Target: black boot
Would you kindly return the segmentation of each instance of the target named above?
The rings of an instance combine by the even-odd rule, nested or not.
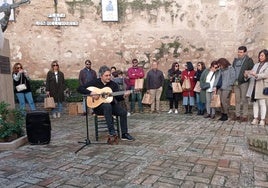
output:
[[[188,105],[185,105],[185,113],[183,114],[188,114],[189,113],[188,109]]]
[[[223,121],[224,117],[224,114],[222,113],[220,118],[217,120],[222,121]]]
[[[222,121],[227,121],[228,119],[228,115],[226,114],[222,114],[222,117],[219,119]]]
[[[204,115],[205,111],[206,110],[201,110],[201,114],[199,115]]]
[[[198,110],[198,111],[197,115],[201,115],[201,110]]]
[[[189,112],[187,113],[192,114],[192,106],[189,106]]]

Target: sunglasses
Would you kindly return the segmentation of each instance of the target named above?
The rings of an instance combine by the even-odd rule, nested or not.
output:
[[[88,63],[87,63],[86,65],[92,65]]]
[[[16,69],[22,69],[22,67],[16,67]]]
[[[217,69],[220,67],[217,66],[213,68]]]
[[[59,65],[55,64],[51,66],[53,66],[54,67]]]

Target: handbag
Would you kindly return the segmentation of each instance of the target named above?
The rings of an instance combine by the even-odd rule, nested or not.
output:
[[[47,109],[55,108],[56,106],[54,100],[54,98],[49,96],[45,98],[44,99],[44,108]]]
[[[210,83],[208,82],[206,82],[200,85],[202,90],[206,90],[206,89],[210,88]]]
[[[142,100],[142,104],[150,104],[148,105],[152,104],[152,99],[150,93],[145,93]]]
[[[144,79],[140,78],[142,79],[135,79],[135,82],[134,89],[137,90],[143,89],[144,81]]]
[[[231,106],[235,106],[236,105],[235,102],[236,104],[235,99],[235,93],[233,92],[231,92],[230,97],[230,104]]]
[[[184,79],[182,86],[182,89],[185,90],[190,90],[191,88],[191,84],[189,78],[185,78],[187,79]]]
[[[22,84],[22,74],[21,77],[20,84],[16,86],[16,90],[19,92],[27,89],[26,85],[24,84]]]
[[[27,89],[26,85],[24,84],[20,84],[16,86],[16,90],[19,92]]]
[[[268,87],[267,87],[263,89],[263,95],[268,95]]]
[[[172,82],[172,92],[175,93],[181,93],[182,92],[182,88],[180,83],[178,82]]]
[[[200,82],[201,81],[197,81],[194,88],[194,92],[195,92],[199,93],[201,91]]]
[[[202,90],[206,90],[210,88],[210,83],[208,82],[203,83],[201,84],[201,88]],[[210,82],[212,80],[214,75],[215,75],[215,72],[214,72],[211,77]]]
[[[212,108],[216,108],[221,107],[220,95],[218,94],[213,94],[210,102],[210,107]]]

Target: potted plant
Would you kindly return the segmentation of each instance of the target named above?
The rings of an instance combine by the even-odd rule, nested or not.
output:
[[[3,101],[1,102],[0,103],[0,142],[10,142],[24,135],[24,131],[23,126],[25,118],[24,118],[23,114],[20,110],[16,109],[12,109],[8,108],[9,106],[9,104]]]

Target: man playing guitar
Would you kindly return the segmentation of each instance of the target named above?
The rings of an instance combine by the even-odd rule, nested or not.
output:
[[[113,115],[120,116],[121,136],[121,140],[134,141],[134,138],[128,133],[127,118],[127,111],[121,107],[118,101],[124,100],[124,96],[130,95],[130,91],[126,91],[120,94],[113,97],[113,93],[118,93],[119,89],[118,85],[113,81],[111,79],[111,69],[106,66],[102,66],[99,70],[99,74],[100,78],[91,81],[83,85],[78,88],[78,92],[83,94],[88,95],[87,104],[92,104],[94,113],[98,115],[104,115],[108,129],[109,133],[107,144],[118,144],[118,137],[115,130],[113,122]]]

